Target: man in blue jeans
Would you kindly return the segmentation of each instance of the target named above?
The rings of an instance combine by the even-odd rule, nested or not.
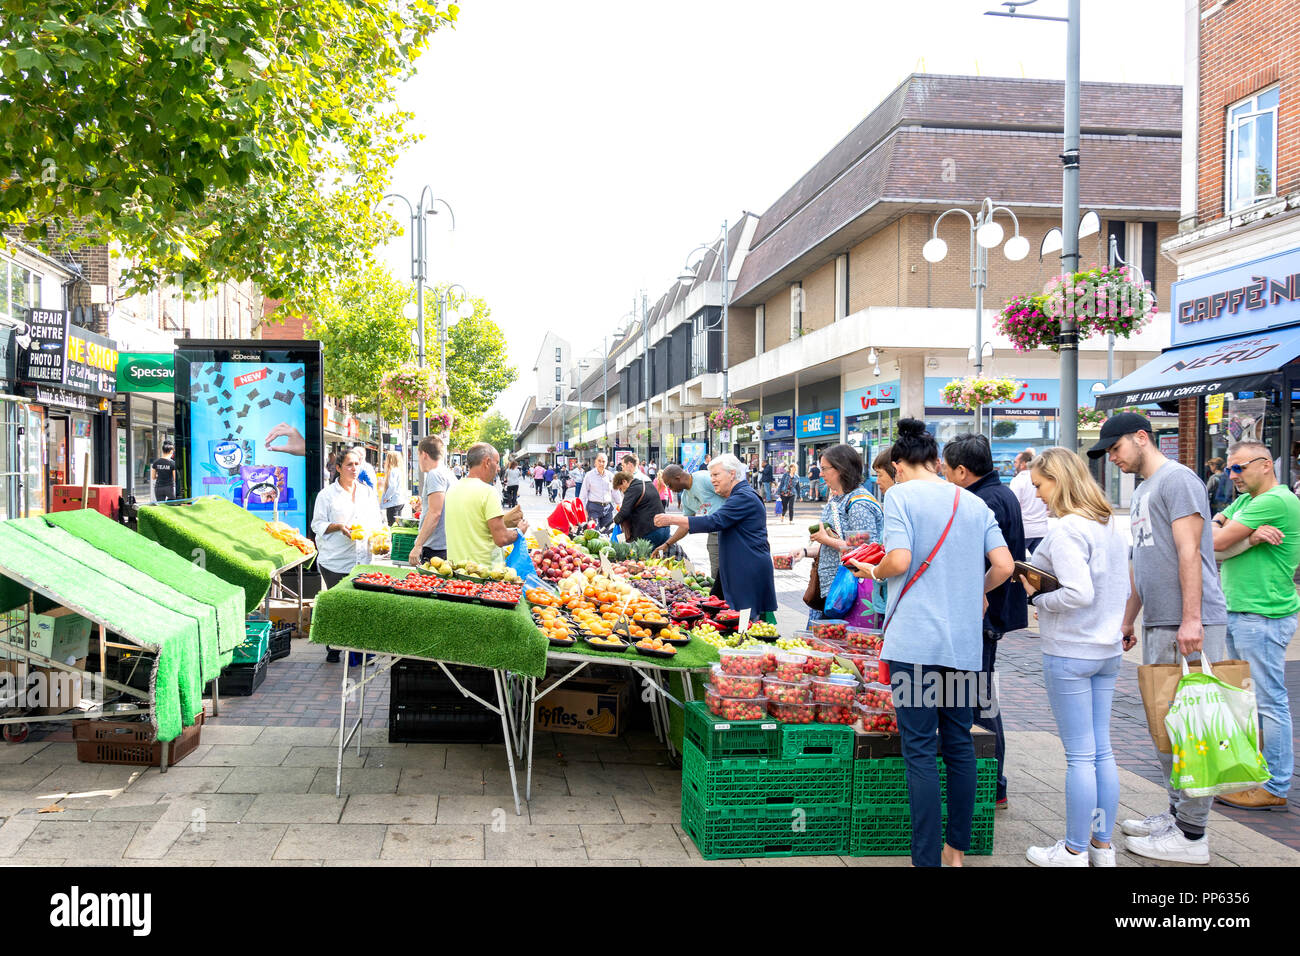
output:
[[[1276,479],[1271,453],[1264,444],[1246,441],[1230,446],[1225,475],[1219,481],[1232,480],[1238,495],[1212,522],[1215,553],[1232,555],[1222,563],[1222,583],[1228,611],[1227,640],[1229,657],[1248,661],[1255,687],[1264,755],[1272,776],[1268,783],[1241,792],[1220,796],[1219,802],[1239,809],[1287,811],[1290,781],[1294,770],[1292,724],[1285,678],[1285,648],[1295,632],[1300,605],[1293,579],[1300,562],[1300,500]]]
[[[955,437],[944,446],[943,453],[949,481],[979,496],[993,513],[1013,560],[1025,561],[1025,542],[1022,513],[1018,498],[1002,481],[994,466],[989,442],[985,436],[966,433]],[[983,619],[983,661],[979,679],[982,706],[974,716],[974,721],[995,735],[997,766],[996,804],[999,809],[1006,809],[1008,805],[1005,769],[1005,735],[994,680],[998,642],[1006,632],[1025,628],[1028,624],[1027,599],[1022,585],[1013,578],[987,593],[988,606]]]

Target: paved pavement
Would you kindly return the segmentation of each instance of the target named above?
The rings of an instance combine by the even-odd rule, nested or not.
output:
[[[538,735],[533,801],[516,817],[501,746],[388,744],[386,678],[367,687],[368,720],[359,755],[353,745],[345,761],[342,798],[334,797],[340,668],[324,663],[324,648],[295,639],[291,657],[273,664],[267,681],[253,697],[222,700],[222,716],[205,724],[199,749],[169,771],[77,763],[68,729],[47,729],[27,743],[0,748],[0,864],[159,865],[547,865],[600,864],[906,866],[907,857],[704,861],[680,828],[680,775],[651,733],[636,728],[615,741],[568,735]],[[1027,845],[1048,845],[1062,834],[1064,757],[1043,692],[1037,643],[1028,631],[1006,636],[1000,653],[1001,690],[1008,731],[1010,809],[998,815],[993,856],[968,858],[971,866],[1022,866]],[[1209,830],[1213,866],[1300,865],[1295,810],[1285,814],[1213,813]],[[1121,770],[1121,814],[1142,816],[1165,807],[1136,689],[1134,664],[1125,663],[1112,724]],[[806,571],[777,572],[781,630],[787,633],[803,621],[798,602],[806,580]],[[774,549],[797,547],[817,513],[814,505],[800,505],[793,525],[770,526]],[[1120,866],[1159,865],[1121,851]],[[550,509],[523,495],[529,519]],[[689,553],[702,560],[703,543],[687,538]]]

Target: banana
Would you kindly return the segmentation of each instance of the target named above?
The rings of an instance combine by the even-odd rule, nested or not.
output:
[[[613,732],[616,726],[616,719],[613,713],[607,710],[601,710],[596,716],[587,721],[587,728],[594,733],[603,734],[609,734]]]

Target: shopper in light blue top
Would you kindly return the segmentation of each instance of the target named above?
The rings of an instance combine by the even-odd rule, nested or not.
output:
[[[938,478],[938,444],[919,419],[902,419],[891,453],[899,483],[885,496],[883,543],[887,553],[878,566],[858,564],[856,573],[888,581],[888,601],[882,659],[888,666],[907,777],[912,825],[912,861],[915,866],[960,866],[970,846],[977,783],[975,753],[970,731],[975,707],[985,706],[991,695],[979,689],[978,674],[983,662],[983,595],[1009,579],[1014,563],[993,514],[979,497]],[[948,816],[946,834],[943,830],[937,758],[941,750],[946,767]],[[988,557],[989,569],[986,573],[980,555]]]

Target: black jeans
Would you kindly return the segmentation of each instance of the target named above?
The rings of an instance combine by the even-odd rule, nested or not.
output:
[[[1000,801],[1007,798],[1007,781],[1004,770],[1005,758],[1005,738],[1000,703],[994,691],[994,677],[997,646],[1001,635],[994,631],[985,629],[984,633],[982,659],[982,669],[979,673],[979,685],[982,705],[987,703],[988,711],[982,706],[975,709],[973,722],[995,735],[995,753],[997,761],[997,776],[996,799]],[[986,712],[991,716],[983,716]]]
[[[589,502],[586,507],[586,511],[588,518],[596,523],[596,527],[603,531],[611,525],[614,514],[612,503]]]
[[[782,506],[782,517],[793,524],[793,517],[795,496],[792,494],[788,495],[782,495],[780,499]]]
[[[421,563],[424,563],[435,557],[446,560],[447,556],[447,551],[445,548],[441,549],[434,549],[426,545],[422,547],[421,556]]]
[[[403,507],[401,504],[396,506],[391,506],[385,509],[387,524],[391,527],[399,516]]]

